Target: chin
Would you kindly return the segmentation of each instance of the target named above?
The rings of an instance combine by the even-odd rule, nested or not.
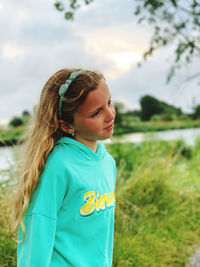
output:
[[[113,134],[113,128],[112,130],[106,133],[101,139],[102,140],[104,140],[110,138]]]

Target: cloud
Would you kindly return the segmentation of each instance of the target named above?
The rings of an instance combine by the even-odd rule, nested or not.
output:
[[[166,57],[166,50],[157,53],[140,68],[136,67],[137,62],[141,60],[143,52],[147,49],[151,32],[149,28],[137,24],[133,14],[134,4],[131,0],[109,0],[95,1],[77,11],[73,22],[66,21],[61,13],[54,8],[54,0],[35,1],[29,0],[12,1],[2,0],[0,4],[0,66],[1,70],[0,91],[1,95],[0,106],[5,108],[0,110],[0,119],[6,119],[16,115],[20,115],[23,110],[27,109],[31,112],[34,105],[38,102],[40,93],[44,84],[53,73],[62,68],[71,67],[76,67],[100,70],[104,73],[114,100],[123,100],[129,108],[137,108],[141,96],[148,93],[167,101],[171,101],[182,106],[186,105],[186,101],[191,101],[192,97],[197,95],[195,88],[191,88],[190,95],[184,91],[178,99],[172,97],[170,92],[174,92],[175,84],[168,86],[164,84],[167,70]],[[199,62],[195,68],[199,68]],[[184,94],[186,100],[182,100]]]
[[[124,105],[125,110],[140,110],[140,106],[139,103],[134,102],[136,103],[134,103],[128,99],[124,97],[117,97],[119,98],[115,99],[115,102],[122,102]]]
[[[131,52],[111,52],[107,54],[107,57],[111,59],[115,64],[116,68],[118,68],[120,72],[125,72],[131,69],[131,67],[141,59],[141,55],[139,53],[130,51]]]
[[[83,34],[79,32],[83,39],[83,44],[86,52],[97,59],[99,64],[103,62],[107,62],[106,69],[103,70],[106,74],[114,79],[118,76],[128,71],[142,59],[142,54],[145,49],[145,45],[141,45],[132,34],[131,36],[129,31],[124,31],[123,24],[116,29],[116,27],[108,27],[104,28],[104,27],[93,30]],[[133,27],[132,23],[130,23],[129,28]]]
[[[2,57],[3,59],[8,58],[15,58],[19,56],[24,55],[24,50],[16,45],[11,43],[5,43],[4,45],[3,43],[1,50],[2,48]]]
[[[0,127],[2,127],[6,126],[9,122],[10,121],[6,119],[2,119],[1,121],[0,119]]]

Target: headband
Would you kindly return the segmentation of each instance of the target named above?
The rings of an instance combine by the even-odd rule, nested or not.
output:
[[[85,70],[79,70],[81,71],[73,72],[71,73],[69,78],[67,79],[65,83],[60,86],[59,91],[59,97],[60,95],[59,104],[59,118],[61,118],[62,102],[64,95],[67,91],[69,87],[73,80],[74,81],[78,75],[84,71]]]

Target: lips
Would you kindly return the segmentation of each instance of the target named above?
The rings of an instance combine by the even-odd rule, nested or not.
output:
[[[114,126],[113,122],[112,124],[110,124],[107,128],[106,126],[105,130],[111,130]]]

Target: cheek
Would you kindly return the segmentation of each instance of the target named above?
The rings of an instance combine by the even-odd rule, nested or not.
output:
[[[82,129],[89,130],[96,130],[100,128],[101,124],[99,120],[97,119],[92,120],[92,119],[90,120],[86,120],[82,121]]]
[[[101,119],[96,119],[94,120],[89,122],[88,124],[88,128],[92,130],[96,130],[100,128],[101,128]]]

